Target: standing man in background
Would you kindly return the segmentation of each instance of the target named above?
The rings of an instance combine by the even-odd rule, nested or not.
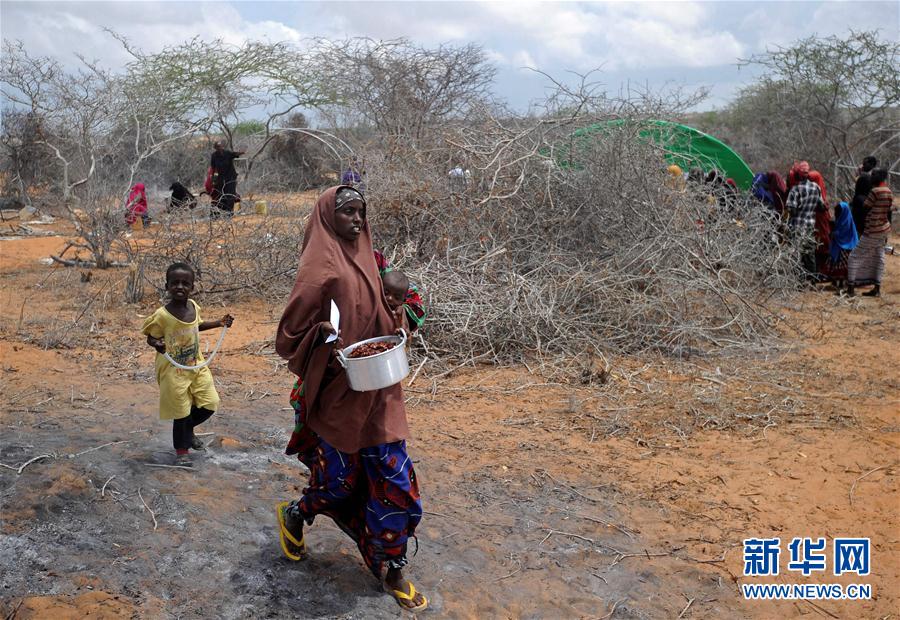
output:
[[[243,155],[245,151],[234,151],[226,150],[220,141],[215,141],[210,163],[212,171],[212,190],[211,195],[213,207],[227,213],[229,216],[233,214],[235,202],[240,200],[236,187],[238,175],[234,166],[234,160]]]

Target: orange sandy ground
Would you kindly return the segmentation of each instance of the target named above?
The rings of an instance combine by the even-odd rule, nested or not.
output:
[[[840,299],[827,290],[804,293],[785,313],[793,327],[784,331],[787,353],[760,360],[705,359],[687,364],[670,360],[615,358],[606,386],[554,385],[521,369],[464,368],[434,385],[423,373],[408,392],[413,454],[427,511],[419,530],[421,548],[408,573],[431,599],[435,617],[648,618],[892,618],[900,608],[899,499],[897,481],[900,411],[900,258],[889,255],[883,298]],[[280,453],[292,423],[285,398],[292,378],[272,352],[271,342],[282,300],[248,300],[225,307],[205,307],[207,318],[227,310],[238,318],[213,369],[223,400],[222,410],[202,429],[213,433],[212,455],[198,461],[195,474],[141,466],[169,449],[168,427],[156,419],[152,353],[137,332],[142,318],[158,304],[150,290],[140,305],[121,304],[124,271],[94,272],[90,282],[80,282],[80,270],[42,265],[37,260],[63,248],[66,236],[0,241],[2,264],[0,463],[18,464],[45,452],[55,456],[29,465],[21,475],[1,468],[0,537],[22,541],[23,563],[37,534],[57,525],[69,533],[53,548],[61,569],[47,568],[5,585],[0,612],[7,618],[243,616],[222,601],[231,597],[258,605],[244,616],[395,617],[400,613],[390,600],[373,592],[351,544],[329,525],[317,522],[308,535],[314,558],[297,569],[279,557],[271,504],[297,495],[304,482],[297,463]],[[829,572],[806,577],[786,571],[786,542],[793,536],[827,537],[843,536],[872,538],[872,575],[860,578],[832,577]],[[738,583],[769,582],[872,584],[874,595],[870,601],[744,602]],[[294,581],[327,581],[321,601],[271,602],[272,595],[244,584],[240,571],[271,570]],[[742,578],[742,539],[778,535],[784,543],[781,575],[768,579]],[[221,567],[222,579],[194,580],[190,571],[160,559],[190,542],[234,565]],[[726,431],[697,423],[699,413],[735,410],[761,414],[773,402],[792,412],[764,428],[733,422]],[[109,533],[100,546],[81,552],[78,536],[93,529]],[[139,488],[159,520],[157,531],[137,494]],[[69,455],[114,441],[124,442],[66,459]],[[114,474],[104,495],[99,487]]]

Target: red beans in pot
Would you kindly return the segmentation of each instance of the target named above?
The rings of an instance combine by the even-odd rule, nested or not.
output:
[[[392,349],[396,346],[395,343],[387,342],[374,342],[361,345],[352,350],[348,357],[352,359],[372,356]]]

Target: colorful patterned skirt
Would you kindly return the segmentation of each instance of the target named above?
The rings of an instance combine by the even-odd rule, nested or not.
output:
[[[823,274],[833,281],[847,280],[848,270],[848,262],[851,250],[841,250],[836,261],[829,256]]]
[[[848,282],[853,285],[880,284],[884,273],[885,265],[884,247],[887,241],[887,232],[879,235],[863,235],[858,244],[851,252],[848,262]]]
[[[306,404],[299,381],[291,394],[291,403],[295,410],[295,427],[285,453],[294,454],[310,469],[309,483],[300,499],[291,503],[287,511],[311,524],[317,515],[329,516],[356,544],[366,565],[379,580],[383,579],[382,573],[385,563],[390,568],[401,568],[407,564],[406,551],[408,538],[413,535],[422,515],[422,510],[416,475],[404,441],[364,448],[354,454],[343,453],[328,444],[306,425]]]

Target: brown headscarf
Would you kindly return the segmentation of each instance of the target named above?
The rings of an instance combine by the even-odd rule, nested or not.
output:
[[[358,392],[350,390],[345,372],[331,356],[332,347],[324,343],[321,327],[330,318],[330,303],[333,299],[340,310],[340,336],[347,345],[366,339],[393,333],[394,323],[386,301],[374,256],[368,222],[364,223],[361,234],[354,242],[339,238],[333,226],[337,192],[347,186],[337,186],[326,190],[319,198],[306,226],[296,281],[278,328],[275,344],[277,353],[288,362],[288,368],[302,378],[310,428],[320,435],[327,443],[343,452],[354,453],[362,448],[407,439],[408,431],[402,387],[398,384],[378,391]]]

